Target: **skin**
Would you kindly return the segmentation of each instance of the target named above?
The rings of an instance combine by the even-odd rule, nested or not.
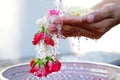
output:
[[[93,39],[97,39],[101,38],[104,34],[114,27],[120,23],[120,0],[103,0],[102,2],[94,6],[93,9],[94,11],[87,15],[79,17],[75,16],[69,16],[57,17],[54,23],[49,26],[48,29],[50,33],[55,34],[53,33],[57,34],[58,30],[56,26],[59,24],[63,25],[61,27],[61,32],[63,36],[68,37],[78,37],[83,36]]]

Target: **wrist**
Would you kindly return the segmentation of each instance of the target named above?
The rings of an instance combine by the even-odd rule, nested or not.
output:
[[[109,6],[109,10],[110,8],[112,12],[110,13],[113,13],[111,17],[112,18],[114,18],[116,23],[116,24],[120,24],[120,5],[116,5],[115,3],[110,3],[106,5],[109,5],[108,8]]]
[[[120,4],[118,7],[119,11],[119,15],[118,16],[120,15]],[[119,25],[120,23],[120,16],[119,18]]]
[[[119,4],[116,8],[115,14],[118,21],[118,24],[120,24],[120,6]]]

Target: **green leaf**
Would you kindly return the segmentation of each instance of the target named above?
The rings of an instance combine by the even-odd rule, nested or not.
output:
[[[55,63],[57,62],[51,57],[48,56],[44,59],[46,60],[46,63],[47,65],[50,60]]]
[[[39,57],[37,60],[38,62],[42,61]]]
[[[42,32],[45,32],[45,28],[43,24],[42,27]]]
[[[48,61],[50,60],[50,57],[48,56],[47,55],[45,59]]]
[[[39,58],[38,57],[37,62],[40,69],[44,64],[43,60]]]
[[[55,60],[51,58],[50,60],[55,63],[57,62]]]
[[[37,61],[35,61],[35,63],[31,66],[35,66],[37,63]]]
[[[38,62],[38,66],[40,70],[41,66]]]

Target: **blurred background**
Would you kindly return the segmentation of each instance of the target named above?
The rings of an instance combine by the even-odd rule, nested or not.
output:
[[[6,67],[16,64],[29,62],[30,59],[35,57],[36,51],[35,53],[34,47],[32,44],[33,35],[38,29],[36,22],[37,19],[41,17],[50,9],[51,9],[55,8],[54,4],[52,0],[0,0],[0,70]],[[120,25],[119,25],[115,27],[107,33],[100,39],[99,40],[95,40],[87,39],[83,37],[80,38],[80,43],[77,39],[71,38],[64,40],[60,40],[59,44],[60,48],[60,54],[56,55],[62,60],[60,61],[89,61],[100,62],[109,63],[113,64],[114,62],[116,65],[116,61],[119,62],[120,56],[120,37],[117,35],[120,34]],[[78,5],[89,8],[101,1],[102,0],[91,0],[88,4],[88,0],[65,0],[65,4],[71,6],[71,2],[73,6],[74,5]]]

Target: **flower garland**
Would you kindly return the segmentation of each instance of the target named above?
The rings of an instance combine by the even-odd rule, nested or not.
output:
[[[54,35],[49,34],[47,30],[47,29],[49,22],[49,18],[54,16],[58,16],[59,15],[59,11],[57,10],[49,10],[48,14],[46,15],[48,16],[45,16],[38,20],[38,23],[40,27],[40,29],[34,36],[33,42],[32,40],[33,45],[37,46],[38,50],[37,51],[38,55],[37,55],[36,59],[32,59],[30,62],[30,70],[29,72],[34,74],[35,76],[39,77],[43,77],[43,76],[45,77],[49,74],[53,72],[58,72],[60,70],[61,66],[61,62],[56,58],[54,54],[55,54],[55,51],[49,52],[51,47],[52,49],[54,48],[56,44],[55,40],[53,40],[53,37]],[[40,46],[40,50],[39,48]]]
[[[55,9],[51,10],[49,10],[46,16],[44,16],[37,21],[38,25],[40,26],[40,30],[34,35],[34,38],[32,42],[34,46],[35,45],[36,46],[37,54],[36,59],[32,59],[30,62],[30,71],[28,71],[38,77],[44,77],[42,76],[46,77],[49,74],[53,72],[57,72],[59,71],[61,67],[61,63],[55,56],[56,52],[53,50],[57,44],[54,39],[53,37],[55,37],[55,39],[58,35],[61,36],[61,34],[59,34],[56,36],[52,35],[48,32],[47,28],[51,21],[52,22],[54,21],[56,16],[60,16],[60,14],[61,14],[59,10]],[[83,16],[84,15],[90,12],[91,10],[85,8],[75,7],[71,7],[65,11],[64,14],[65,15]]]

